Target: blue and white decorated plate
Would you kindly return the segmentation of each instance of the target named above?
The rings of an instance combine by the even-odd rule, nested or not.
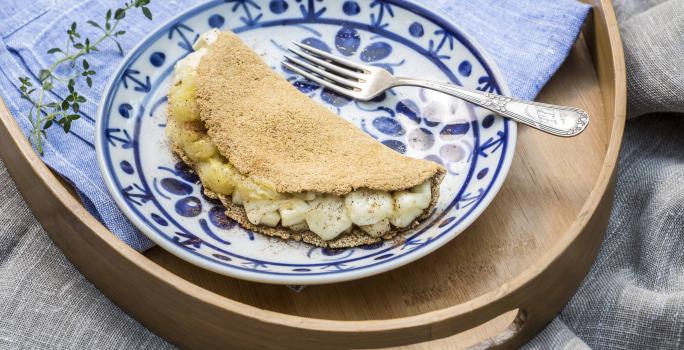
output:
[[[103,175],[114,198],[123,211],[141,231],[166,250],[189,262],[221,274],[252,281],[281,284],[321,284],[356,279],[393,269],[415,260],[437,249],[458,235],[476,219],[493,199],[507,175],[515,148],[516,125],[489,112],[445,95],[417,88],[397,88],[369,103],[360,103],[330,92],[283,69],[279,63],[291,41],[301,41],[336,54],[385,68],[398,75],[452,82],[469,88],[508,94],[505,82],[491,60],[471,39],[444,18],[414,4],[399,0],[214,0],[190,9],[155,31],[130,52],[106,89],[97,120],[97,151]],[[426,222],[406,234],[402,242],[392,241],[350,249],[324,249],[297,242],[287,242],[245,230],[224,215],[221,205],[203,197],[198,178],[170,153],[164,132],[168,86],[175,62],[191,52],[191,45],[198,35],[212,28],[234,31],[278,72],[284,75],[301,91],[355,124],[383,144],[409,156],[428,159],[444,164],[448,171],[435,212]]]

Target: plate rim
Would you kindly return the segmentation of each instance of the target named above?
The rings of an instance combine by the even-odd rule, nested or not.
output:
[[[260,274],[249,271],[220,266],[195,256],[153,233],[148,231],[147,225],[137,220],[137,216],[127,205],[115,186],[112,176],[107,170],[107,163],[102,145],[102,133],[104,109],[107,105],[106,101],[110,96],[114,86],[119,80],[119,76],[136,53],[147,46],[148,42],[167,26],[171,25],[190,13],[200,12],[204,9],[221,4],[221,0],[211,0],[193,6],[170,18],[153,29],[131,48],[115,69],[113,74],[103,89],[103,94],[99,102],[95,127],[95,147],[98,166],[109,193],[121,211],[139,231],[163,249],[177,257],[204,269],[226,276],[261,283],[293,285],[310,285],[334,283],[359,279],[390,271],[420,259],[440,248],[461,234],[486,210],[497,195],[508,176],[514,155],[517,142],[517,123],[508,119],[503,120],[508,129],[508,147],[501,166],[498,178],[494,180],[489,189],[489,195],[484,197],[480,203],[460,224],[461,229],[453,229],[447,235],[433,242],[431,248],[418,251],[387,263],[373,266],[366,269],[344,271],[334,274],[312,275],[292,275]],[[465,47],[481,59],[481,63],[492,73],[503,95],[510,96],[510,90],[504,76],[490,54],[469,34],[463,30],[441,10],[432,10],[411,0],[384,0],[388,3],[399,6],[448,30],[459,34]]]

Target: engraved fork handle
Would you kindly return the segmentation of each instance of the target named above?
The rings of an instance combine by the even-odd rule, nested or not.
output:
[[[465,89],[452,84],[424,80],[405,78],[395,78],[392,86],[417,86],[445,93],[459,98],[519,122],[554,135],[568,137],[576,136],[587,127],[589,120],[589,114],[582,109],[527,101],[490,93]]]

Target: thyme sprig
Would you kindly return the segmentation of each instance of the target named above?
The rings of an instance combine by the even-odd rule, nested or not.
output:
[[[104,24],[88,19],[87,24],[99,30],[101,34],[94,41],[87,37],[83,38],[76,21],[72,23],[66,32],[67,36],[65,45],[62,49],[57,47],[47,50],[48,54],[54,55],[58,58],[47,68],[40,69],[36,86],[28,76],[19,77],[21,97],[31,103],[31,107],[28,113],[32,128],[29,138],[36,150],[41,154],[43,153],[43,139],[47,137],[46,130],[55,125],[60,126],[66,134],[70,131],[72,122],[79,119],[81,107],[88,100],[76,88],[77,81],[84,80],[90,89],[92,85],[92,78],[96,73],[85,57],[99,51],[98,45],[106,41],[111,41],[116,44],[119,53],[123,55],[123,49],[118,39],[127,32],[118,28],[120,23],[131,9],[140,9],[145,17],[152,20],[152,14],[148,6],[151,0],[133,0],[125,3],[123,7],[114,10],[110,9],[105,14]],[[48,93],[53,91],[57,83],[65,84],[69,93],[60,100],[50,98]],[[68,75],[57,74],[58,70],[64,66],[68,67]]]

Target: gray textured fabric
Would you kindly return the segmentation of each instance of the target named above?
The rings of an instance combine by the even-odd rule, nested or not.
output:
[[[2,162],[0,164],[0,349],[168,349],[173,347],[140,325],[105,297],[77,271],[48,237],[27,207],[13,183]]]
[[[684,112],[684,90],[682,86],[684,82],[684,46],[684,0],[614,0],[624,45],[627,66],[629,98],[628,100],[629,116],[633,117],[655,112]]]
[[[582,286],[558,318],[525,347],[532,349],[667,349],[684,348],[684,117],[673,114],[651,114],[628,121],[621,158],[613,213],[604,244],[597,260]],[[145,329],[115,306],[81,276],[47,237],[24,204],[4,169],[0,163],[0,349],[73,349],[92,348],[115,349],[163,349],[171,346]],[[615,0],[624,37],[629,79],[629,110],[631,116],[663,111],[684,113],[684,0]]]

